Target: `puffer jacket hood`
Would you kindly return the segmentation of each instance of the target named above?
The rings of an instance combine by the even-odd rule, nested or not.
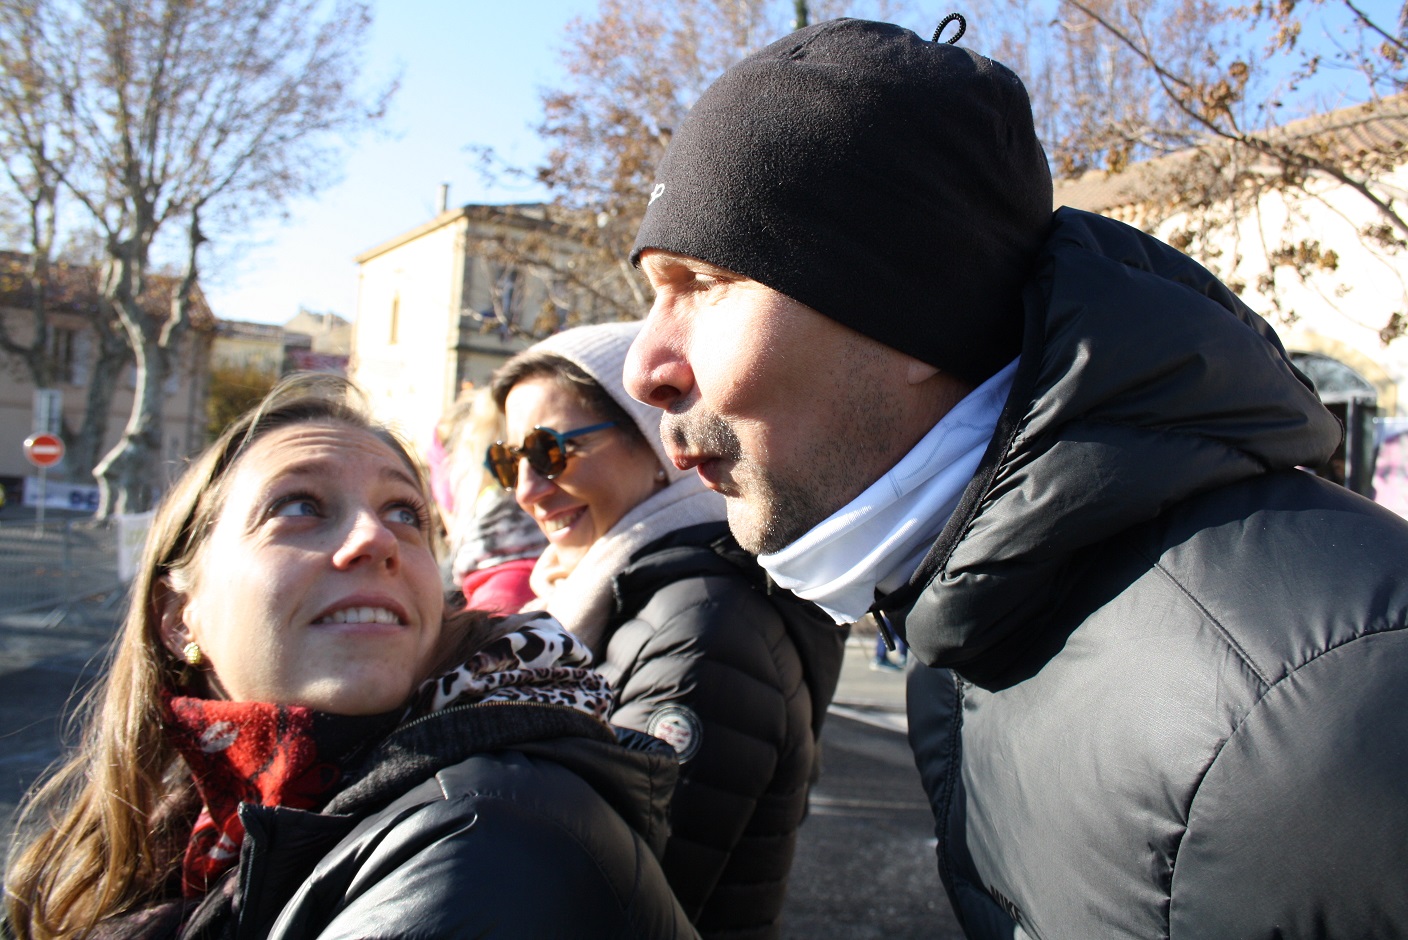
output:
[[[1056,213],[1052,232],[1025,293],[1026,322],[1022,358],[1014,386],[979,470],[908,587],[884,599],[881,608],[901,616],[907,641],[923,663],[953,668],[979,684],[1001,675],[1034,637],[1024,630],[1063,590],[1062,571],[1084,547],[1097,545],[1192,495],[1263,473],[1325,463],[1340,441],[1341,429],[1266,323],[1206,270],[1182,254],[1131,227],[1065,207]]]
[[[658,857],[668,836],[668,807],[678,770],[673,750],[656,739],[629,729],[614,728],[570,708],[533,703],[492,702],[451,707],[400,726],[368,756],[361,774],[330,802],[325,813],[357,816],[377,810],[402,794],[412,784],[474,755],[507,749],[549,758],[588,782],[647,843]]]

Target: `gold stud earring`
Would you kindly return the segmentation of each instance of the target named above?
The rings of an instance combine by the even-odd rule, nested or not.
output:
[[[189,665],[193,667],[200,667],[204,662],[204,653],[196,642],[192,641],[186,644],[183,648],[182,653],[184,661]]]

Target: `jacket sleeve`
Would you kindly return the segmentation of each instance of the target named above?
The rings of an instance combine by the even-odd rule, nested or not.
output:
[[[791,790],[805,789],[813,758],[810,705],[799,659],[778,613],[762,594],[735,577],[708,576],[683,579],[659,588],[636,616],[613,633],[602,669],[618,693],[612,722],[662,737],[675,745],[681,759],[681,774],[671,809],[672,832],[663,861],[667,876],[687,914],[696,919],[745,836],[792,840],[805,806],[805,794],[772,792],[778,780],[792,781]],[[730,881],[779,882],[786,876],[789,849],[779,871],[736,873]],[[739,851],[739,865],[754,858],[765,867],[780,853]]]
[[[275,924],[270,938],[438,940],[567,936],[590,938],[696,938],[647,846],[571,772],[549,767],[544,776],[542,763],[513,755],[496,758],[492,774],[464,781],[444,772],[361,825],[341,845],[321,861]],[[476,767],[460,767],[458,775],[473,777]],[[514,788],[511,798],[493,791]]]
[[[1408,688],[1408,631],[1371,633],[1326,651],[1274,684],[1224,745],[1204,777],[1192,805],[1172,875],[1169,936],[1174,940],[1202,937],[1348,937],[1397,936],[1408,930],[1408,892],[1403,884],[1408,867],[1408,799],[1404,798],[1408,764],[1408,711],[1403,704]]]

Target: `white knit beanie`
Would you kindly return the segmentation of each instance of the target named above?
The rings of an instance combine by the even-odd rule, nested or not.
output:
[[[625,361],[629,347],[644,325],[642,321],[595,324],[577,327],[555,334],[532,347],[535,351],[552,353],[577,365],[595,381],[629,414],[656,455],[671,483],[692,472],[678,470],[665,452],[660,433],[662,410],[635,400],[625,389],[623,378]]]

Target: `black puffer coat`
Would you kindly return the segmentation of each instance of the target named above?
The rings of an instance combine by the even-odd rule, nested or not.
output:
[[[599,668],[617,695],[613,723],[670,738],[681,751],[681,777],[671,807],[672,831],[663,865],[680,901],[704,937],[760,938],[777,936],[786,880],[820,754],[816,739],[839,676],[846,633],[812,606],[768,585],[762,569],[731,539],[723,522],[682,529],[642,550],[614,581],[616,605],[598,651]]]
[[[1203,269],[1173,250],[1117,222],[1061,209],[1026,300],[1026,340],[1014,388],[982,466],[909,589],[885,603],[909,611],[903,629],[920,660],[954,670],[918,668],[910,676],[911,741],[938,820],[940,871],[956,911],[971,937],[1369,938],[1408,934],[1408,524],[1372,503],[1296,468],[1325,461],[1340,431],[1295,370],[1271,330]]]
[[[364,772],[318,813],[242,804],[239,815],[247,830],[239,865],[188,920],[182,937],[270,938],[276,940],[351,938],[640,938],[696,937],[664,878],[656,858],[666,836],[666,807],[677,768],[672,755],[660,742],[625,731],[621,743],[603,723],[569,707],[519,702],[492,702],[449,708],[401,726],[378,747]],[[131,929],[111,936],[146,936]]]

